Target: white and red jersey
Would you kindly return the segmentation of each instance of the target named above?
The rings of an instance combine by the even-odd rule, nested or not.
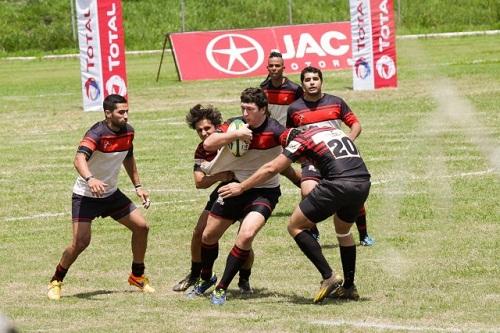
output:
[[[112,131],[107,125],[104,120],[93,125],[86,133],[81,141],[77,151],[86,155],[88,160],[88,166],[92,175],[107,184],[103,197],[106,197],[112,194],[117,190],[118,178],[122,163],[126,157],[133,155],[133,149],[134,129],[128,124],[117,132]],[[94,197],[86,181],[80,175],[74,184],[73,193],[84,196],[90,197]]]
[[[303,89],[297,84],[284,77],[283,83],[278,87],[273,86],[271,79],[269,78],[262,82],[260,86],[267,96],[268,102],[268,110],[270,111],[271,117],[275,119],[284,126],[286,123],[288,106],[303,95]]]
[[[344,100],[336,96],[328,94],[324,94],[318,101],[313,102],[307,101],[303,98],[298,99],[288,107],[286,127],[293,128],[308,129],[314,127],[329,127],[340,128],[340,120],[349,127],[358,121],[357,117],[351,110]]]
[[[218,152],[214,151],[215,152],[206,151],[203,146],[203,142],[200,142],[197,147],[195,151],[194,158],[194,164],[193,171],[203,171],[201,167],[203,163],[212,161],[216,156]]]
[[[236,158],[226,146],[222,147],[217,153],[217,156],[210,162],[202,163],[202,170],[207,174],[213,174],[224,171],[231,171],[235,174],[235,178],[241,182],[248,178],[258,169],[263,165],[278,156],[282,151],[279,138],[286,128],[273,118],[267,117],[263,124],[257,128],[250,128],[254,134],[248,150],[244,155]],[[278,174],[256,188],[273,188],[279,186],[279,176]],[[219,131],[226,132],[230,123],[236,119],[244,121],[242,117],[236,117],[228,120],[220,126]]]

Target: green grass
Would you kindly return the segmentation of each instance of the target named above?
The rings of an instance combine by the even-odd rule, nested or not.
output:
[[[181,0],[122,0],[126,44],[128,50],[140,50],[161,49],[166,33],[185,31],[216,30],[263,27],[290,24],[289,13],[289,0],[266,1],[262,0],[213,0],[209,1],[193,0],[184,0],[184,23],[181,18]],[[0,56],[57,54],[78,52],[78,44],[73,35],[70,0],[0,0]],[[394,5],[398,34],[407,34],[500,29],[500,2],[493,0],[422,0],[418,1],[406,0],[395,0]],[[313,2],[306,0],[293,0],[291,10],[292,24],[349,21],[349,1],[317,0]]]
[[[75,174],[72,163],[77,144],[88,127],[103,117],[101,113],[83,113],[82,108],[78,60],[0,61],[0,232],[0,312],[9,315],[23,332],[174,332],[223,330],[229,332],[372,332],[389,331],[500,332],[499,208],[500,72],[500,47],[495,36],[484,37],[413,41],[398,40],[399,88],[368,92],[351,91],[351,71],[325,72],[325,91],[344,97],[361,119],[363,132],[357,143],[374,178],[368,204],[368,229],[377,242],[373,248],[358,248],[357,282],[362,298],[360,302],[310,304],[321,278],[286,232],[286,223],[299,198],[297,190],[285,180],[282,185],[284,193],[273,215],[255,241],[256,258],[251,281],[257,293],[248,299],[239,297],[232,284],[227,305],[220,308],[211,307],[207,299],[191,301],[171,291],[171,286],[189,270],[189,246],[191,231],[210,190],[196,190],[192,182],[192,157],[198,136],[183,123],[187,109],[198,102],[218,105],[226,119],[239,113],[238,97],[241,89],[258,84],[259,78],[178,83],[172,58],[167,58],[158,83],[154,82],[160,56],[131,56],[127,57],[131,121],[136,130],[135,150],[143,184],[150,190],[153,204],[145,214],[152,227],[146,264],[157,294],[145,296],[127,287],[126,280],[130,267],[130,232],[110,219],[94,221],[92,243],[71,268],[65,281],[64,297],[59,303],[46,300],[45,289],[65,246],[71,239],[70,200]],[[325,254],[335,268],[340,269],[340,260],[331,221],[320,224]],[[214,270],[220,275],[236,231],[233,226],[221,240],[221,251]],[[135,199],[132,187],[123,171],[120,181],[122,190]]]

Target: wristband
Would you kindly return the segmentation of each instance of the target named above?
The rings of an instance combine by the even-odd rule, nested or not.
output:
[[[142,185],[140,184],[136,184],[138,185],[134,185],[136,190],[142,187]]]
[[[85,181],[87,182],[91,179],[95,177],[92,175],[89,176],[84,178]]]

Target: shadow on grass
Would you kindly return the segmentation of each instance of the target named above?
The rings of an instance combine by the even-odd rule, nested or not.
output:
[[[105,295],[107,295],[119,293],[123,293],[123,291],[100,290],[99,290],[96,290],[96,291],[80,293],[69,296],[66,297],[73,297],[81,299],[94,300],[98,300],[93,298],[96,296]]]
[[[266,288],[254,288],[254,294],[242,294],[235,290],[229,290],[230,299],[240,300],[249,299],[261,299],[270,298],[272,299],[271,303],[291,303],[304,305],[305,304],[313,304],[313,295],[310,297],[304,297],[296,294],[290,293],[282,293],[274,291],[271,291]],[[324,305],[333,304],[340,305],[349,302],[354,302],[351,300],[342,300],[330,298],[326,298],[323,302],[317,305]],[[371,301],[370,297],[362,297],[356,302],[366,302]]]

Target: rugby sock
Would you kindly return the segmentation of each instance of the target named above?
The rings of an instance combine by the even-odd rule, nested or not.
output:
[[[137,277],[141,277],[144,273],[145,267],[144,263],[138,263],[132,262],[132,274]]]
[[[65,276],[68,271],[68,269],[63,268],[59,263],[56,268],[56,270],[53,276],[50,281],[51,282],[55,280],[62,282],[65,277]]]
[[[341,259],[344,275],[344,280],[345,280],[343,285],[345,288],[349,288],[353,285],[354,281],[355,272],[356,254],[356,246],[355,245],[351,246],[339,246]]]
[[[332,270],[322,252],[320,245],[308,231],[304,230],[295,236],[294,239],[301,250],[314,265],[322,275],[323,279],[329,279],[332,275]]]
[[[217,287],[226,290],[233,279],[243,264],[247,259],[250,253],[250,250],[245,250],[241,249],[235,245],[234,245],[232,249],[227,258],[226,265],[223,275]]]
[[[249,269],[245,269],[241,268],[239,271],[239,277],[240,279],[249,280],[249,278],[251,274],[251,268]]]
[[[191,266],[191,274],[190,272],[191,278],[198,277],[200,276],[201,271],[202,267],[202,263],[200,262],[196,262],[192,261]]]
[[[208,281],[212,275],[212,271],[214,263],[218,256],[219,245],[218,242],[214,244],[209,245],[202,242],[201,247],[201,251],[202,267],[201,271],[200,276],[203,280]]]
[[[359,234],[359,238],[361,242],[367,235],[366,214],[365,208],[364,207],[360,210],[360,214],[356,219],[356,224]]]

